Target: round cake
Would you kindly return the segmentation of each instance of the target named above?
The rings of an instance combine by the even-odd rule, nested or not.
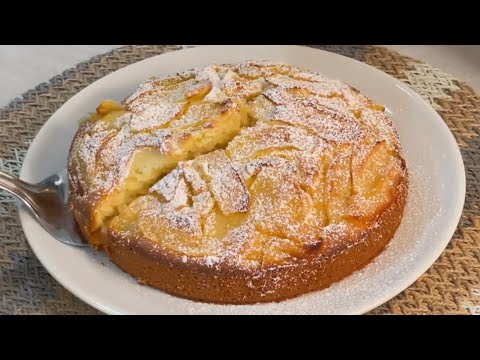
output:
[[[385,247],[394,235],[401,221],[408,191],[408,175],[399,140],[391,120],[384,109],[352,87],[310,71],[293,66],[265,61],[213,66],[150,79],[139,86],[135,93],[120,103],[110,100],[103,101],[94,113],[82,121],[69,152],[70,206],[82,234],[91,245],[106,252],[117,266],[137,278],[139,282],[181,297],[205,302],[239,304],[278,301],[327,287],[371,262]]]

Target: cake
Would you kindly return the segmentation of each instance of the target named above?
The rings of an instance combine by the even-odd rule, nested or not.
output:
[[[105,251],[115,264],[140,282],[180,297],[212,303],[237,304],[279,301],[322,289],[364,267],[380,254],[393,237],[401,221],[408,191],[408,174],[397,132],[383,106],[378,105],[351,86],[298,67],[265,61],[250,61],[238,64],[213,65],[180,73],[152,78],[142,83],[133,94],[121,102],[105,99],[92,114],[82,121],[71,146],[68,162],[70,206],[83,236],[93,247]]]

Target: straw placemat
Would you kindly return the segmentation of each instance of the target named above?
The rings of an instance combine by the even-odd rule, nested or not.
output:
[[[480,98],[470,87],[437,69],[382,47],[366,46],[315,46],[320,48],[357,59],[378,68],[404,82],[429,101],[443,118],[454,134],[461,149],[466,169],[467,191],[464,211],[456,232],[447,249],[427,273],[401,294],[370,313],[377,314],[480,314],[480,107]],[[69,98],[94,81],[124,66],[155,55],[180,49],[180,46],[125,46],[80,64],[29,91],[6,107],[0,110],[0,169],[18,175],[25,154],[31,141],[44,122]],[[0,190],[0,314],[94,314],[99,313],[76,298],[55,281],[40,264],[28,246],[18,220],[16,205],[12,197]]]

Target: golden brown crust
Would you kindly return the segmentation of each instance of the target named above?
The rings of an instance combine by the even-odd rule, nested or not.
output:
[[[77,224],[82,236],[94,247],[97,242],[94,235],[90,230],[90,226],[94,202],[93,203],[92,195],[88,194],[88,189],[85,189],[85,183],[81,177],[85,171],[81,169],[78,161],[72,161],[72,155],[75,151],[75,145],[82,140],[87,133],[88,129],[87,123],[82,123],[76,133],[69,150],[69,159],[67,167],[69,186],[69,207],[77,222]]]
[[[345,242],[329,249],[319,257],[314,257],[303,261],[255,271],[225,268],[221,271],[217,268],[193,262],[184,263],[179,256],[169,256],[164,253],[155,251],[154,244],[146,239],[130,239],[111,232],[106,250],[113,262],[123,270],[139,279],[140,283],[158,288],[173,295],[199,301],[223,304],[244,304],[262,302],[280,301],[325,288],[369,264],[374,258],[378,256],[393,237],[401,221],[408,193],[408,179],[404,178],[398,187],[398,191],[391,204],[376,221],[382,226],[369,228],[355,238],[350,245]]]

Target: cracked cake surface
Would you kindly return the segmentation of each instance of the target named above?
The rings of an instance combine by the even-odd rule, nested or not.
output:
[[[217,65],[149,79],[121,103],[110,100],[103,101],[94,113],[83,120],[71,146],[69,160],[70,205],[82,233],[91,245],[104,250],[118,266],[144,283],[176,295],[196,300],[220,303],[249,303],[281,300],[324,288],[368,264],[380,253],[392,238],[401,220],[408,190],[408,175],[398,136],[383,106],[376,104],[352,87],[307,70],[280,63],[251,61],[238,64]]]

